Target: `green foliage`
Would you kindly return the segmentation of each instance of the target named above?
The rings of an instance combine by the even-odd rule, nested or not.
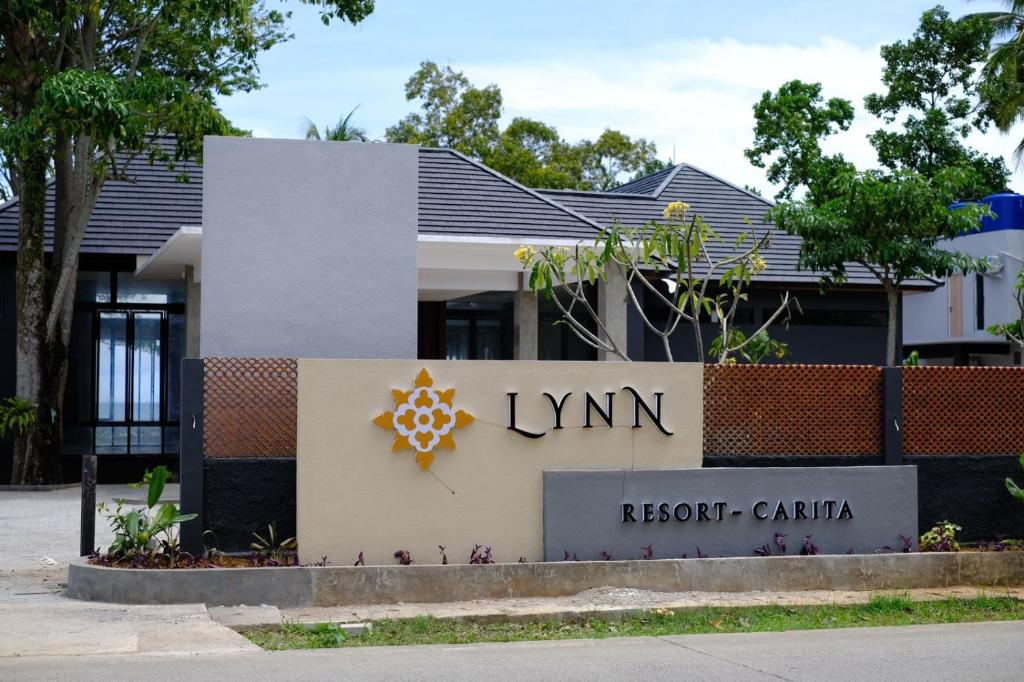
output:
[[[702,607],[675,609],[658,608],[611,619],[588,617],[570,620],[541,619],[488,622],[424,616],[407,619],[381,619],[373,622],[373,627],[359,636],[346,638],[338,635],[331,624],[315,626],[288,623],[275,627],[262,626],[242,628],[240,633],[266,650],[302,649],[331,647],[386,646],[581,639],[715,633],[761,632],[965,622],[1021,620],[1024,616],[1024,602],[1013,597],[982,596],[966,599],[948,599],[916,601],[902,593],[873,595],[867,603],[817,606],[770,605],[746,607]]]
[[[963,140],[975,129],[984,131],[990,122],[987,115],[976,112],[975,101],[979,93],[977,66],[986,56],[993,31],[991,23],[973,16],[956,21],[940,6],[923,12],[918,28],[910,39],[883,46],[880,51],[885,64],[882,80],[887,91],[865,97],[865,108],[888,124],[899,123],[897,130],[878,129],[870,138],[882,166],[892,171],[913,170],[931,177],[944,168],[958,166],[970,172],[970,182],[963,187],[961,198],[978,198],[1005,189],[1009,172],[1001,158],[987,156],[965,146]]]
[[[326,125],[322,134],[314,122],[307,118],[304,123],[304,135],[306,139],[337,141],[354,141],[365,142],[369,140],[365,130],[354,125],[351,121],[353,115],[358,108],[358,105],[346,115],[340,118],[335,126]]]
[[[903,362],[903,366],[908,367],[915,367],[920,366],[920,354],[918,350],[913,350]]]
[[[849,101],[839,98],[823,100],[821,84],[794,80],[783,84],[776,93],[766,91],[754,108],[755,125],[753,146],[743,152],[754,166],[767,169],[766,175],[770,182],[782,185],[782,189],[774,196],[778,200],[789,200],[803,186],[812,196],[823,191],[822,183],[848,165],[841,155],[824,155],[821,148],[821,140],[837,132],[848,130],[854,117],[854,109]]]
[[[955,552],[960,550],[960,546],[956,538],[956,533],[962,531],[961,527],[947,520],[938,524],[921,536],[919,540],[919,551],[924,552]]]
[[[531,187],[547,188],[608,189],[619,184],[623,176],[647,174],[666,167],[667,163],[657,159],[655,144],[642,138],[634,139],[618,131],[606,130],[594,141],[584,140],[573,144],[562,139],[554,127],[536,120],[517,117],[502,131],[500,123],[504,100],[497,85],[491,84],[481,88],[473,85],[463,73],[425,60],[406,83],[405,92],[408,101],[420,100],[421,111],[410,114],[386,130],[386,141],[449,148],[481,161],[512,179]]]
[[[1017,275],[1014,298],[1018,309],[1018,318],[1010,322],[996,324],[990,326],[985,330],[990,334],[1003,337],[1016,345],[1024,351],[1024,270]]]
[[[250,548],[254,551],[275,562],[284,563],[287,555],[294,553],[297,548],[297,543],[295,537],[290,537],[279,541],[276,536],[276,522],[268,525],[266,537],[262,536],[255,532],[253,534],[255,541],[251,543]]]
[[[24,436],[36,419],[36,408],[30,401],[17,397],[7,397],[0,405],[0,438],[5,438],[9,436]]]
[[[847,263],[858,263],[870,269],[883,284],[898,286],[912,278],[945,276],[960,271],[984,270],[984,260],[940,248],[937,242],[980,229],[980,218],[992,214],[985,204],[971,204],[952,210],[947,207],[957,199],[965,182],[965,174],[959,169],[943,169],[932,180],[914,171],[900,171],[887,176],[877,172],[845,173],[834,179],[831,186],[832,198],[818,206],[803,202],[781,204],[769,211],[770,219],[781,228],[802,238],[799,261],[802,268],[825,272],[826,283],[845,281]]]
[[[1024,490],[1019,487],[1012,478],[1008,477],[1005,480],[1005,484],[1008,491],[1013,497],[1019,501],[1024,502]],[[1024,453],[1019,457],[1019,462],[1022,468],[1024,468]]]
[[[148,473],[147,508],[143,510],[138,509],[124,510],[126,502],[118,499],[114,510],[106,515],[115,539],[108,549],[108,554],[117,558],[131,558],[140,554],[167,554],[172,562],[178,546],[176,527],[182,523],[196,518],[197,514],[181,514],[173,503],[160,504],[160,499],[164,491],[168,475],[167,467],[159,466]],[[102,513],[110,511],[103,502],[97,506]]]
[[[982,113],[992,120],[1003,133],[1009,132],[1024,116],[1024,3],[1020,0],[1002,0],[1005,11],[982,12],[964,18],[981,20],[987,23],[993,34],[992,47],[982,72],[982,78],[979,88]],[[1015,148],[1015,158],[1019,162],[1024,154],[1024,139]]]
[[[584,286],[607,280],[609,269],[617,270],[625,281],[630,303],[648,330],[662,339],[667,359],[673,360],[669,339],[684,321],[693,329],[699,362],[705,360],[701,320],[715,319],[720,335],[710,349],[717,362],[725,362],[737,354],[751,362],[759,362],[769,355],[785,356],[786,345],[770,339],[766,330],[796,302],[784,293],[779,307],[750,338],[733,326],[738,306],[748,300],[746,290],[754,276],[768,267],[760,251],[768,244],[769,233],[757,238],[742,232],[732,245],[733,254],[715,261],[710,255],[709,246],[724,241],[700,215],[688,216],[689,204],[673,201],[664,209],[664,222],[653,221],[641,227],[629,227],[617,222],[598,236],[593,245],[579,243],[573,248],[551,247],[540,250],[525,245],[514,254],[529,273],[528,287],[553,301],[567,324],[581,340],[599,350],[629,360],[625,350],[609,334],[586,294]],[[666,317],[655,324],[637,297],[634,284],[654,306],[662,306]]]

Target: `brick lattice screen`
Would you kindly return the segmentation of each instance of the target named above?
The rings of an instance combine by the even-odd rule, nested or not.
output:
[[[297,441],[297,361],[293,359],[255,358],[206,358],[203,365],[204,373],[203,389],[204,453],[206,457],[295,457]]]
[[[704,453],[709,455],[879,455],[882,451],[881,415],[882,411],[882,370],[872,366],[750,365],[706,365],[704,376]]]
[[[959,455],[1016,454],[1024,450],[1024,368],[1012,367],[909,367],[904,369],[904,452],[908,455],[952,454]]]

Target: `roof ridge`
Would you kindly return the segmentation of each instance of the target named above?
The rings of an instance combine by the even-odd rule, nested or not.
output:
[[[536,192],[547,193],[574,194],[578,195],[602,197],[606,198],[652,200],[653,195],[642,193],[620,192],[593,190],[586,190],[567,188],[563,189],[557,188],[535,188]]]
[[[686,164],[680,163],[675,165],[656,189],[651,196],[658,199],[671,182],[677,176],[681,169]]]
[[[683,163],[679,166],[684,166],[732,188],[760,201],[770,207],[775,207],[775,202],[739,186],[732,182],[692,164],[687,163]]]
[[[506,176],[484,164],[462,153],[450,148],[432,148],[438,151],[445,151],[461,159],[503,181],[523,191],[537,199],[559,210],[568,214],[594,228],[599,232],[603,232],[605,228],[593,220],[573,210]],[[420,147],[421,150],[430,148]]]

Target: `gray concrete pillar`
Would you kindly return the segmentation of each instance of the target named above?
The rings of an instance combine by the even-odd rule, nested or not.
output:
[[[201,296],[201,284],[195,280],[195,274],[193,266],[185,266],[186,292],[186,358],[198,358],[200,346],[200,318]]]
[[[608,334],[622,352],[627,352],[628,336],[628,308],[629,304],[626,279],[618,267],[610,265],[607,270],[607,281],[599,281],[598,294],[598,314]],[[622,360],[613,353],[598,351],[598,360]]]
[[[539,326],[538,295],[531,291],[525,291],[520,288],[516,293],[514,299],[514,322],[515,332],[513,357],[517,360],[538,360],[538,332]]]

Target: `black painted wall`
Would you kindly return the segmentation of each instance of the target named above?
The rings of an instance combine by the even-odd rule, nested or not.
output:
[[[13,254],[0,254],[0,400],[14,395],[15,391],[15,283]],[[12,464],[12,444],[10,439],[0,439],[0,485],[9,483]]]
[[[211,531],[202,539],[205,546],[227,552],[247,552],[253,540],[252,533],[257,532],[264,536],[269,524],[276,523],[276,534],[279,539],[294,537],[296,532],[296,463],[294,458],[207,458],[204,462],[204,502],[203,507],[205,530]]]
[[[1024,486],[1024,473],[1014,456],[950,456],[906,457],[905,463],[918,466],[919,498],[919,531],[923,533],[936,523],[948,519],[963,527],[961,539],[967,542],[993,541],[1003,537],[1024,538],[1024,505],[1012,498],[1005,489],[1004,480],[1008,475]],[[205,545],[229,552],[248,551],[254,531],[262,534],[268,524],[276,520],[279,537],[287,538],[295,535],[295,498],[296,472],[294,459],[224,459],[205,460],[204,509],[207,529],[214,531],[215,537],[206,536]],[[829,456],[705,456],[704,467],[862,466],[883,464],[882,457]]]
[[[793,320],[789,326],[775,325],[770,328],[771,337],[788,343],[791,352],[783,362],[807,364],[884,364],[887,310],[884,294],[872,291],[832,291],[822,294],[817,288],[790,291],[799,302],[803,315],[794,308],[792,312]],[[636,310],[630,306],[628,322],[628,353],[633,360],[662,361],[666,357],[661,338],[647,330]],[[746,315],[750,323],[736,324],[740,330],[748,334],[756,330],[778,305],[782,291],[769,288],[755,288],[750,291],[750,299],[737,315],[737,323]],[[678,361],[690,361],[696,358],[695,343],[691,329],[684,322],[671,339],[673,358]],[[706,350],[719,332],[717,325],[706,323],[701,326]],[[658,324],[658,305],[647,303],[645,309],[653,323]],[[831,318],[830,324],[813,324],[808,321]],[[862,324],[840,324],[858,319]],[[764,362],[778,362],[772,358]]]
[[[998,455],[990,456],[943,455],[939,456],[909,456],[904,458],[904,463],[918,466],[918,487],[919,531],[923,533],[938,522],[948,519],[963,528],[960,538],[967,542],[993,541],[1004,537],[1024,539],[1024,505],[1011,497],[1004,486],[1005,477],[1010,476],[1022,484],[1024,473],[1015,456]],[[705,456],[704,467],[758,467],[882,465],[882,457],[829,456]]]

